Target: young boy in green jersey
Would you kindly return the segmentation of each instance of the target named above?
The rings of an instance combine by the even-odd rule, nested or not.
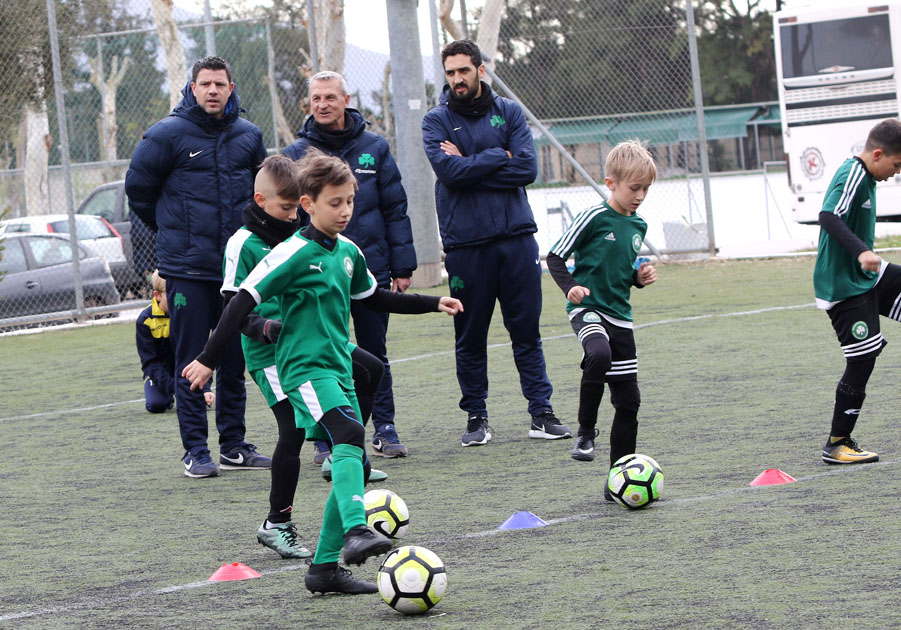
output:
[[[570,322],[583,348],[582,371],[578,410],[579,430],[571,457],[581,461],[593,461],[598,410],[606,382],[610,389],[610,399],[615,410],[610,436],[610,462],[635,451],[640,397],[637,381],[637,357],[633,333],[632,311],[629,299],[632,285],[640,288],[657,281],[656,269],[645,259],[637,259],[648,225],[636,212],[656,177],[656,167],[648,150],[638,142],[628,141],[616,145],[606,157],[605,182],[611,194],[606,202],[581,212],[546,256],[549,271],[566,296]],[[570,255],[574,255],[575,265],[572,275],[567,269],[566,261]]]
[[[294,410],[297,429],[304,429],[307,440],[327,440],[332,446],[332,489],[325,505],[322,528],[314,558],[304,582],[310,592],[377,593],[377,585],[353,578],[349,571],[336,564],[342,555],[346,564],[361,564],[369,557],[389,551],[392,542],[366,528],[363,494],[364,431],[353,388],[351,358],[348,348],[350,299],[360,299],[370,308],[400,313],[419,313],[440,310],[452,315],[462,310],[462,304],[454,298],[397,293],[379,289],[358,247],[341,235],[352,215],[356,180],[349,166],[342,159],[311,151],[300,161],[301,205],[310,216],[311,224],[274,248],[250,273],[229,303],[201,355],[181,372],[195,390],[208,380],[229,335],[239,328],[256,305],[278,295],[282,324],[276,347],[276,362],[280,382]]]
[[[257,540],[286,558],[304,558],[312,555],[299,541],[296,527],[292,520],[293,503],[300,470],[300,453],[305,433],[296,429],[293,409],[281,386],[275,360],[275,345],[281,326],[278,298],[274,297],[255,308],[242,328],[241,341],[248,372],[259,388],[275,416],[279,430],[277,443],[272,456],[269,513],[257,532]],[[291,236],[300,228],[299,207],[301,197],[298,165],[289,157],[275,154],[265,160],[255,178],[253,199],[243,211],[243,226],[229,239],[225,250],[222,293],[226,302],[237,293],[240,284],[257,264],[271,249]],[[378,358],[350,344],[354,370],[354,383],[365,423],[384,369]],[[384,473],[370,470],[366,460],[367,472],[385,477]]]
[[[828,464],[852,464],[878,461],[878,454],[860,448],[851,436],[865,398],[866,385],[885,342],[881,334],[879,315],[901,321],[901,267],[884,261],[872,251],[875,235],[876,205],[875,182],[885,180],[901,172],[901,121],[893,118],[878,123],[869,133],[863,151],[842,164],[831,181],[819,217],[821,229],[813,277],[817,307],[827,311],[845,356],[846,367],[836,389],[830,434],[822,451],[822,460]]]

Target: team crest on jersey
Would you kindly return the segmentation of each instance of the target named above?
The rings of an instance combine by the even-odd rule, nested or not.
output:
[[[349,277],[353,277],[354,266],[353,262],[350,257],[345,257],[343,263],[345,272]]]
[[[583,322],[588,323],[597,323],[601,322],[601,318],[599,314],[592,311],[587,311],[583,316]]]
[[[640,250],[642,241],[640,235],[636,234],[632,238],[632,246],[635,253],[636,253]]]
[[[806,176],[811,180],[815,180],[821,178],[825,171],[825,164],[822,152],[817,147],[809,147],[802,152],[800,159],[801,163],[801,167]]]
[[[858,321],[853,324],[851,330],[852,334],[855,339],[862,340],[866,338],[868,334],[868,326],[866,322],[862,321]]]

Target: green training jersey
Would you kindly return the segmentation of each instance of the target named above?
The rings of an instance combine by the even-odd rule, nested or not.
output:
[[[261,238],[243,226],[230,238],[226,246],[223,267],[223,279],[222,292],[237,292],[240,285],[253,269],[272,250]],[[242,334],[241,342],[247,368],[249,371],[265,368],[275,364],[275,344],[260,343]],[[277,296],[257,305],[254,312],[267,319],[281,319]]]
[[[616,212],[605,202],[600,205],[586,209],[577,215],[571,224],[550,251],[564,260],[573,254],[575,262],[573,276],[578,284],[589,289],[591,293],[578,305],[567,302],[567,313],[579,308],[592,308],[607,316],[615,324],[631,327],[632,309],[629,301],[635,260],[647,231],[647,223],[639,214],[625,215]]]
[[[298,232],[274,248],[249,274],[240,287],[250,293],[259,305],[276,296],[279,302],[282,326],[276,346],[276,365],[283,390],[295,389],[305,382],[320,378],[336,378],[347,390],[353,390],[352,367],[349,340],[350,300],[364,298],[374,293],[377,287],[376,280],[368,270],[365,259],[360,249],[346,237],[338,235],[335,246],[331,251]]]
[[[860,158],[848,158],[840,167],[831,181],[826,194],[822,211],[837,214],[856,236],[861,239],[868,248],[872,249],[875,237],[876,198],[875,193],[876,182]],[[875,285],[880,273],[864,271],[854,255],[821,228],[819,239],[818,252],[813,275],[817,307],[827,310],[840,301],[865,293]]]

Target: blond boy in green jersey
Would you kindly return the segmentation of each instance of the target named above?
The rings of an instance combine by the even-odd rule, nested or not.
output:
[[[615,411],[610,436],[610,462],[635,451],[640,397],[637,381],[637,357],[632,326],[632,311],[629,299],[632,286],[642,288],[656,281],[656,269],[645,259],[637,259],[648,225],[637,212],[656,176],[656,167],[648,150],[638,142],[628,141],[616,145],[607,156],[605,167],[605,182],[611,193],[607,202],[581,212],[546,256],[549,271],[566,296],[570,322],[583,348],[578,418],[580,427],[571,457],[581,461],[593,461],[598,411],[606,382]],[[572,274],[567,270],[566,261],[570,255],[574,256],[575,266]]]

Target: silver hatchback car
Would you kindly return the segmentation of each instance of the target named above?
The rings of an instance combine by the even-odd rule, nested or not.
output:
[[[72,310],[76,308],[74,267],[72,259],[74,245],[66,236],[51,234],[8,234],[3,237],[0,261],[0,319],[44,313]],[[111,275],[108,263],[100,257],[91,256],[80,246],[78,250],[85,306],[90,307],[120,303],[120,296]]]

